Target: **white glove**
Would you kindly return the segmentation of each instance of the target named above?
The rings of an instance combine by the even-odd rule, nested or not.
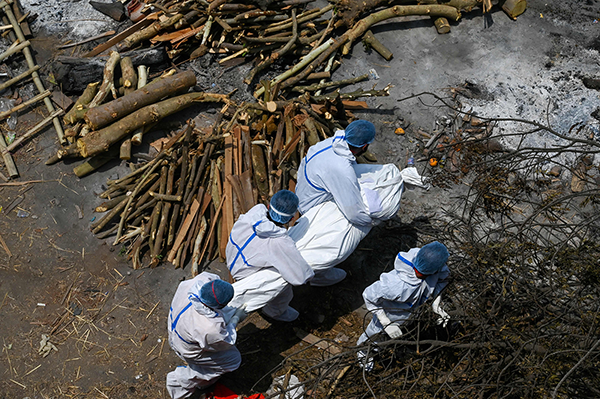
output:
[[[390,338],[394,339],[399,337],[403,334],[398,323],[393,323],[387,316],[384,311],[380,311],[377,315],[380,322],[384,327],[384,331]]]
[[[236,327],[238,323],[242,321],[246,318],[247,314],[245,311],[247,304],[245,303],[237,309],[227,324],[228,326],[232,326],[234,328]]]
[[[441,304],[441,295],[439,295],[435,300],[432,305],[432,308],[433,312],[440,316],[437,320],[437,324],[439,325],[441,324],[444,329],[447,325],[450,319],[450,315],[442,309]]]

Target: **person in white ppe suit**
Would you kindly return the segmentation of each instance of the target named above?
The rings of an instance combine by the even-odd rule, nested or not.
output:
[[[314,272],[301,255],[284,225],[289,222],[297,211],[298,199],[294,193],[288,190],[281,190],[272,197],[268,209],[262,204],[258,204],[239,217],[232,229],[226,249],[227,265],[234,279],[235,297],[232,303],[248,303],[247,312],[262,309],[263,314],[275,320],[288,322],[296,319],[300,313],[288,305],[293,297],[292,286],[302,285],[314,277]]]
[[[438,323],[445,327],[450,317],[440,306],[441,297],[440,293],[448,284],[450,272],[446,264],[449,256],[447,248],[442,244],[436,241],[419,248],[413,248],[406,252],[401,252],[397,255],[393,271],[381,274],[380,279],[366,288],[363,293],[366,309],[373,313],[373,318],[363,334],[358,338],[357,345],[361,345],[377,334],[384,332],[392,339],[399,338],[402,334],[400,326],[407,321],[413,312],[430,298],[435,298],[433,305],[434,312],[439,315]],[[362,364],[368,372],[373,367],[371,358]],[[359,359],[364,360],[365,354],[359,351]]]
[[[169,395],[174,399],[187,398],[193,395],[196,389],[204,389],[214,384],[222,374],[236,370],[240,366],[241,356],[235,345],[237,336],[236,325],[244,316],[243,308],[237,310],[227,323],[223,316],[223,309],[233,297],[233,286],[222,280],[215,274],[203,272],[193,279],[181,282],[173,298],[168,318],[168,337],[170,346],[180,358],[186,362],[188,366],[180,366],[167,374],[166,384]]]
[[[306,156],[302,159],[298,171],[296,193],[299,199],[299,211],[303,214],[313,207],[327,201],[334,201],[340,210],[349,222],[358,226],[373,226],[373,221],[363,200],[358,179],[352,165],[356,163],[356,158],[366,152],[369,144],[375,139],[375,127],[371,122],[364,120],[356,120],[348,125],[345,130],[338,130],[335,135],[310,147]],[[315,286],[325,286],[335,284],[345,278],[346,272],[338,268],[331,268],[317,274],[311,284]]]

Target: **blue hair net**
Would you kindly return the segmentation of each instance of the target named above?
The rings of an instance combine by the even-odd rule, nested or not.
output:
[[[280,190],[272,197],[270,201],[269,214],[272,220],[284,224],[289,222],[298,209],[299,200],[296,194],[288,190]]]
[[[348,144],[355,147],[361,147],[365,145],[373,142],[375,135],[375,126],[371,122],[364,120],[356,120],[348,125],[345,131],[345,138]]]
[[[421,273],[425,275],[431,275],[439,272],[446,263],[449,256],[446,246],[436,241],[435,241],[422,247],[417,254],[413,261],[414,267]]]
[[[201,287],[200,296],[202,303],[211,308],[221,309],[233,298],[234,292],[233,286],[228,282],[221,280],[213,280],[206,283]]]

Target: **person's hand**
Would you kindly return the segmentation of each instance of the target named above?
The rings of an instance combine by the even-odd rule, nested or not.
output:
[[[227,325],[235,328],[239,322],[243,321],[246,318],[247,314],[245,311],[247,304],[245,303],[237,309]]]
[[[439,317],[437,320],[437,324],[440,325],[445,328],[447,326],[448,322],[450,319],[450,315],[442,309],[441,304],[441,295],[435,299],[435,300],[432,305],[432,309],[434,313],[436,313]]]
[[[400,337],[402,334],[399,324],[391,322],[391,321],[384,311],[382,311],[377,314],[377,316],[384,328],[385,333],[391,338],[394,339]]]
[[[391,323],[384,328],[385,333],[392,339],[395,339],[401,336],[402,332],[398,324],[394,323]]]

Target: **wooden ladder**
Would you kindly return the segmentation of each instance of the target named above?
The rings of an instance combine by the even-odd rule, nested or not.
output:
[[[50,115],[8,146],[5,140],[4,135],[0,133],[0,150],[11,179],[19,176],[16,166],[10,153],[24,141],[44,129],[48,124],[53,123],[61,145],[66,143],[61,123],[59,118],[63,111],[55,109],[50,99],[50,91],[46,90],[38,74],[39,66],[35,64],[30,47],[30,42],[26,40],[24,32],[31,34],[28,25],[23,20],[27,17],[22,15],[18,0],[2,0],[0,4],[0,8],[4,14],[1,19],[12,26],[12,30],[8,32],[8,36],[13,41],[13,45],[6,51],[0,55],[0,61],[20,52],[24,55],[28,67],[27,71],[7,81],[0,85],[0,90],[7,88],[26,78],[31,77],[37,89],[39,94],[7,111],[0,113],[0,121],[6,119],[12,114],[39,102],[43,101]]]

